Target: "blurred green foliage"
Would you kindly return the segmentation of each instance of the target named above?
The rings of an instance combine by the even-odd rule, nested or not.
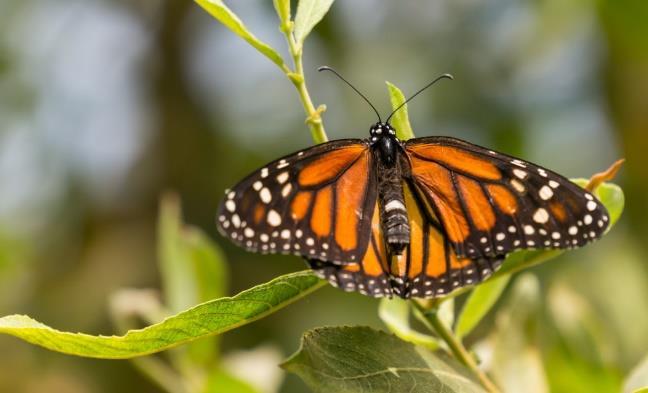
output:
[[[0,314],[28,313],[63,329],[113,333],[105,301],[123,286],[161,287],[164,300],[149,291],[121,292],[137,312],[116,323],[120,330],[155,321],[228,290],[235,293],[302,266],[296,258],[251,256],[221,242],[229,262],[226,269],[217,247],[199,231],[166,224],[178,222],[179,210],[170,208],[155,227],[157,198],[165,189],[179,190],[189,221],[213,234],[213,212],[223,189],[254,168],[281,154],[309,144],[296,98],[267,62],[268,67],[189,2],[86,2],[36,0],[8,1],[0,4],[0,187]],[[409,109],[417,133],[433,128],[545,164],[566,174],[588,175],[621,154],[629,159],[622,183],[629,199],[627,218],[599,244],[561,256],[561,261],[540,266],[533,273],[516,279],[501,301],[458,300],[457,310],[495,308],[479,326],[460,313],[456,323],[471,332],[465,340],[506,391],[533,386],[539,391],[637,391],[645,381],[645,367],[639,363],[648,350],[648,275],[645,268],[646,176],[648,48],[645,26],[648,8],[642,1],[546,2],[436,3],[337,2],[312,34],[302,73],[287,75],[303,97],[303,78],[320,61],[334,65],[364,86],[381,87],[376,81],[387,77],[411,92],[434,75],[449,71],[458,77],[450,92],[430,92]],[[375,300],[327,289],[282,313],[226,335],[224,342],[203,341],[166,353],[163,364],[155,357],[138,359],[134,365],[150,377],[180,373],[181,378],[157,382],[173,389],[228,386],[232,389],[295,392],[307,389],[295,377],[276,377],[277,358],[295,350],[297,336],[309,328],[326,324],[366,324],[379,327]],[[126,364],[67,358],[2,339],[0,391],[158,391]],[[309,77],[310,91],[330,106],[326,124],[332,137],[362,136],[369,122],[365,103],[330,82]],[[240,19],[217,10],[231,28],[250,27],[272,47],[281,47],[272,7],[264,3],[231,3]],[[306,37],[332,2],[302,1],[316,16],[302,18],[301,36]],[[324,107],[305,107],[314,136]],[[400,308],[396,324],[420,330],[423,320],[410,320]],[[276,0],[284,35],[291,2]],[[161,237],[181,239],[158,248],[159,273],[154,256],[156,230]],[[277,57],[287,58],[278,49],[268,55],[285,72]],[[454,311],[447,309],[442,320],[452,322]],[[237,356],[236,348],[255,348]],[[301,49],[302,41],[295,41],[292,50]]]

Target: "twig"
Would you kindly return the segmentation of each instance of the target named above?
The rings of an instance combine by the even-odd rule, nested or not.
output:
[[[455,336],[453,331],[438,317],[438,308],[434,307],[427,309],[421,304],[415,300],[412,300],[411,303],[425,318],[429,324],[425,325],[438,335],[445,343],[455,358],[466,367],[475,375],[486,390],[491,393],[500,393],[500,390],[478,366],[473,356],[469,354],[459,338]]]
[[[313,103],[306,85],[302,59],[303,47],[298,45],[293,34],[294,28],[294,23],[289,21],[282,25],[281,29],[285,36],[288,43],[290,53],[292,57],[294,66],[294,70],[285,69],[284,72],[294,85],[298,92],[306,114],[306,124],[309,126],[313,140],[317,143],[322,143],[328,140],[324,127],[321,115],[326,109],[326,105],[321,105],[316,108]]]

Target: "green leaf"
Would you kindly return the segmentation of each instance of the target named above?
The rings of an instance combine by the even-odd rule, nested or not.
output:
[[[267,57],[273,62],[283,69],[285,65],[284,61],[277,51],[267,44],[263,42],[251,33],[239,18],[220,0],[195,0],[197,3],[216,19],[233,32],[246,41],[261,53]]]
[[[404,341],[392,335],[366,327],[329,327],[314,329],[304,334],[300,350],[281,366],[288,371],[297,374],[315,392],[375,393],[388,392],[408,392],[412,393],[435,392],[483,392],[482,388],[470,377],[465,369],[450,359],[442,358],[425,349]]]
[[[291,13],[291,7],[290,0],[273,0],[273,4],[278,16],[283,24],[290,21]]]
[[[403,340],[434,350],[439,347],[439,343],[434,337],[418,332],[411,327],[410,320],[411,309],[408,301],[398,298],[383,298],[380,302],[378,310],[378,315],[390,331]]]
[[[79,333],[62,332],[51,328],[26,316],[14,315],[0,318],[0,333],[11,335],[33,344],[55,351],[72,355],[97,358],[116,359],[131,358],[155,353],[201,338],[223,333],[265,317],[302,298],[325,285],[325,281],[321,280],[309,271],[304,271],[285,275],[242,292],[233,297],[216,299],[199,305],[168,318],[162,322],[143,329],[129,331],[123,336],[95,336]]]
[[[334,0],[300,0],[298,4],[295,19],[294,34],[298,47],[301,48],[305,39],[316,25],[320,22],[329,10]]]
[[[449,328],[453,326],[455,319],[455,305],[454,298],[448,298],[441,302],[438,308],[437,312],[439,319],[443,324]]]
[[[179,198],[174,194],[167,194],[161,199],[158,229],[158,243],[159,265],[166,308],[172,313],[176,313],[208,300],[222,297],[226,295],[227,267],[220,249],[199,229],[186,225],[182,221],[181,211]],[[191,359],[197,364],[209,367],[215,362],[218,356],[218,341],[216,336],[197,343],[192,343],[187,348]]]
[[[176,313],[204,301],[225,295],[225,285],[226,277],[225,264],[220,252],[212,242],[198,230],[183,224],[179,200],[175,194],[167,194],[162,198],[158,224],[158,255],[165,305],[172,313]]]
[[[630,372],[624,384],[623,393],[644,393],[648,392],[648,355]]]
[[[623,191],[618,185],[611,183],[602,183],[594,192],[598,199],[603,202],[607,209],[610,216],[611,223],[616,223],[615,222],[619,219],[623,211],[625,203],[625,197]],[[584,179],[575,179],[571,181],[584,187],[587,184],[588,180]],[[609,226],[612,227],[612,224]]]
[[[227,283],[229,274],[224,256],[219,247],[206,235],[201,231],[193,227],[185,227],[182,236],[188,255],[188,260],[192,265],[195,277],[198,300],[190,305],[221,297],[227,295]]]
[[[470,294],[463,307],[456,326],[456,333],[459,338],[463,337],[471,332],[494,305],[501,295],[509,282],[511,276],[502,276],[488,281],[476,287]]]
[[[414,134],[409,121],[407,104],[395,113],[392,118],[391,123],[395,129],[398,139],[403,140],[414,138]],[[395,110],[404,103],[406,99],[401,90],[390,82],[386,82],[389,90],[391,104],[392,106],[392,110]]]

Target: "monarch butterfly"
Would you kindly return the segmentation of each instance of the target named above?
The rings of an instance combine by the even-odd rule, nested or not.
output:
[[[555,248],[566,249],[582,246],[600,237],[608,226],[609,216],[604,206],[590,193],[558,174],[535,164],[454,138],[441,136],[423,137],[400,141],[389,121],[398,108],[384,122],[370,101],[334,70],[323,66],[320,70],[332,71],[365,99],[378,115],[378,122],[370,127],[369,139],[346,139],[330,141],[283,157],[252,173],[227,192],[218,212],[218,227],[222,235],[248,250],[263,253],[289,253],[304,257],[315,273],[337,287],[375,297],[389,296],[430,298],[441,296],[461,287],[481,282],[497,269],[507,254],[517,249]],[[410,97],[403,105],[438,80],[451,77],[444,74]]]

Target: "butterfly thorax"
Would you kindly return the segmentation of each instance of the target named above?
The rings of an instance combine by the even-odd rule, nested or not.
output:
[[[385,166],[392,166],[396,164],[398,151],[397,150],[399,143],[393,128],[389,123],[384,123],[380,122],[371,126],[370,131],[370,142],[373,148],[378,150],[381,153],[379,157]]]
[[[381,223],[385,239],[391,255],[400,255],[410,242],[410,233],[409,222],[404,201],[403,187],[402,183],[403,173],[401,158],[404,157],[400,143],[396,137],[394,129],[387,123],[377,123],[370,129],[372,150],[378,170],[379,176],[377,180]]]

